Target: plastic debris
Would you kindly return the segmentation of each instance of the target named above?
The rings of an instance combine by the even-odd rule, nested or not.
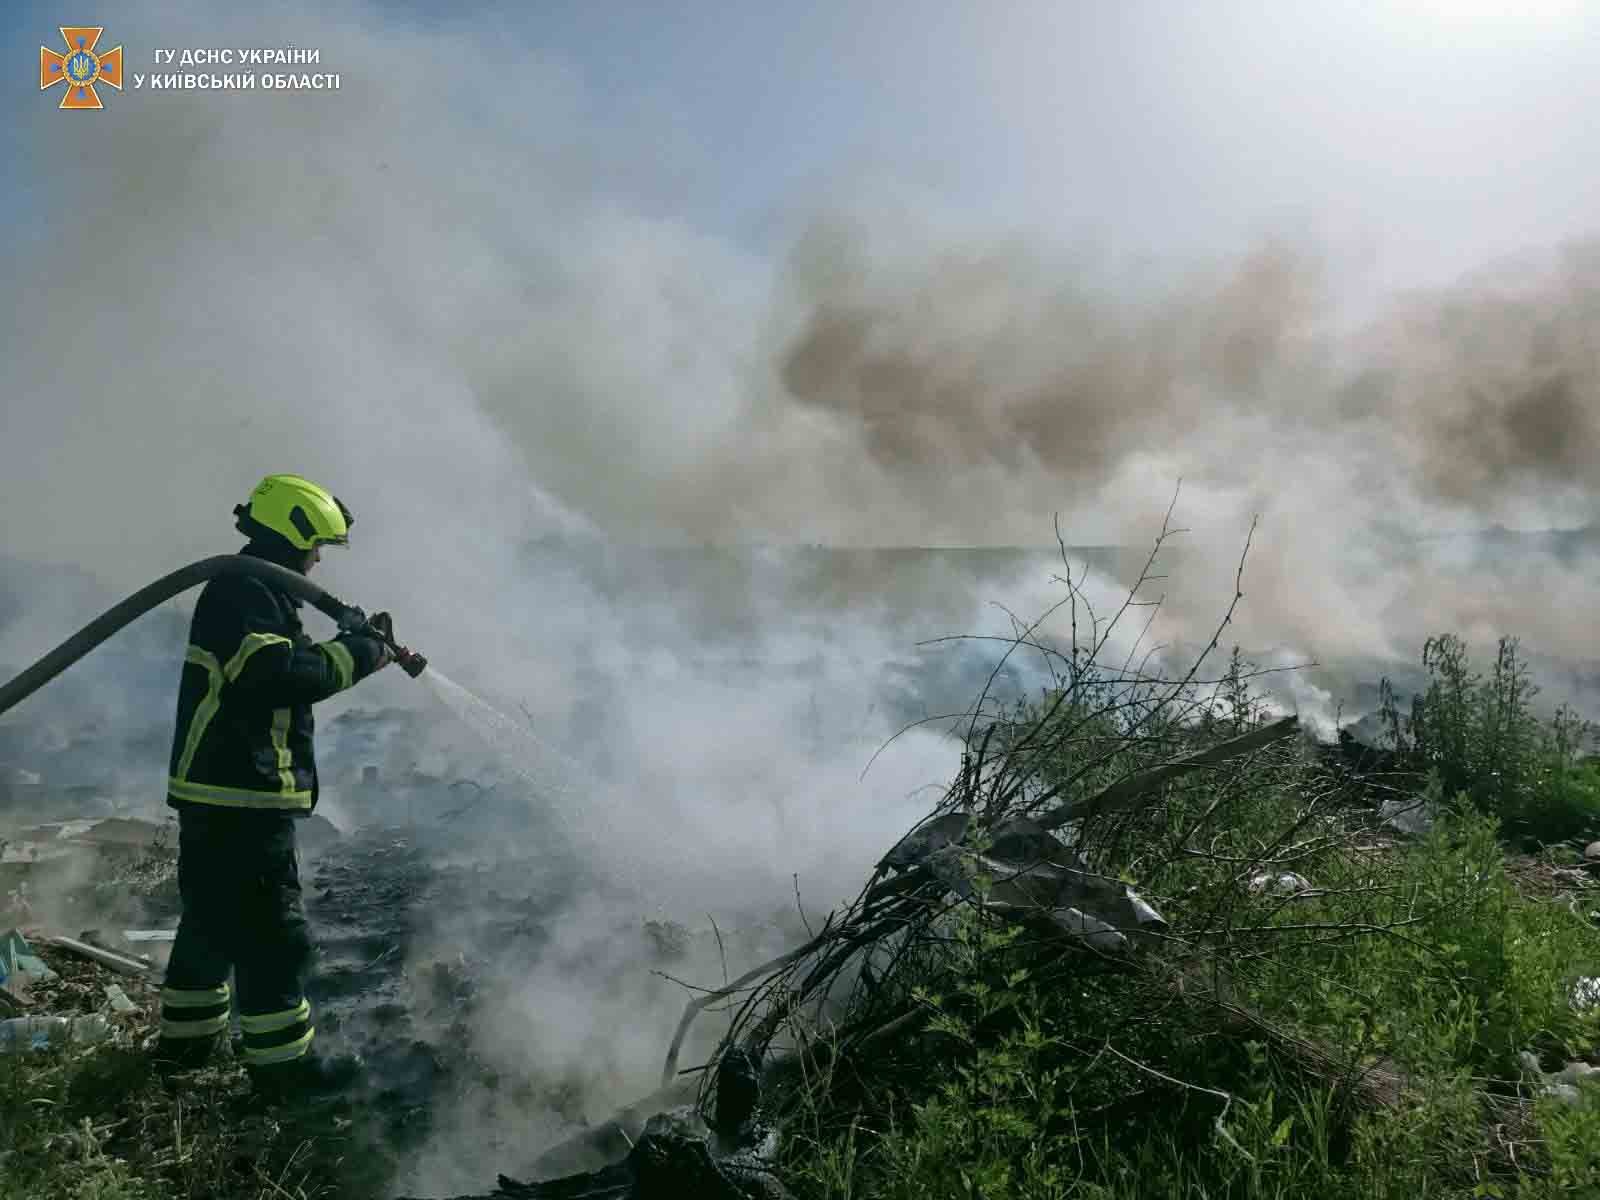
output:
[[[130,943],[151,942],[174,942],[177,935],[177,930],[123,930],[122,937]]]
[[[1291,895],[1311,890],[1311,884],[1302,876],[1294,872],[1267,873],[1263,872],[1252,877],[1249,883],[1249,890],[1254,893],[1271,892],[1269,893]]]
[[[917,854],[926,852],[921,864],[957,895],[978,900],[1000,916],[1018,920],[1038,919],[1071,938],[1106,954],[1132,951],[1135,937],[1160,935],[1168,927],[1161,915],[1125,883],[1095,873],[1077,851],[1062,842],[1039,822],[1015,817],[993,830],[988,848],[980,854],[952,840],[957,831],[957,822],[934,823],[899,845],[889,858],[915,864]],[[989,882],[980,888],[978,878],[985,877]]]
[[[1381,803],[1380,811],[1384,826],[1404,834],[1416,836],[1424,835],[1432,829],[1434,822],[1433,808],[1421,799],[1398,800],[1390,798]]]
[[[1569,1061],[1561,1071],[1547,1074],[1542,1069],[1536,1056],[1528,1051],[1521,1051],[1518,1056],[1526,1080],[1536,1086],[1540,1095],[1554,1098],[1570,1106],[1576,1106],[1581,1100],[1580,1086],[1600,1076],[1600,1068],[1581,1061]]]
[[[134,1013],[139,1011],[139,1007],[129,998],[124,990],[118,984],[113,983],[105,985],[105,993],[113,1011],[120,1014]]]
[[[34,952],[29,944],[15,928],[0,935],[0,984],[6,984],[10,977],[23,974],[42,980],[54,978],[55,974]]]
[[[0,1053],[17,1054],[68,1044],[88,1045],[103,1041],[109,1034],[111,1028],[103,1016],[90,1016],[72,1018],[57,1016],[14,1017],[0,1022]]]
[[[1572,1007],[1580,1011],[1584,1011],[1600,1006],[1600,977],[1587,976],[1578,978],[1571,989],[1570,1000]]]

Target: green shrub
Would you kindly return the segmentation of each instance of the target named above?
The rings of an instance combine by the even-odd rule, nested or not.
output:
[[[1403,714],[1389,680],[1382,681],[1382,718],[1390,740],[1408,769],[1433,778],[1445,796],[1465,796],[1477,809],[1498,818],[1506,835],[1525,844],[1544,844],[1600,834],[1600,771],[1580,759],[1579,753],[1592,739],[1593,727],[1564,707],[1542,722],[1532,703],[1539,692],[1513,638],[1500,638],[1493,667],[1487,677],[1473,670],[1466,642],[1454,634],[1443,634],[1426,640],[1421,661],[1429,680],[1423,692],[1413,697],[1409,714]]]
[[[1581,1089],[1578,1103],[1572,1106],[1550,1098],[1539,1103],[1537,1111],[1538,1125],[1548,1160],[1548,1173],[1521,1178],[1514,1193],[1507,1189],[1502,1194],[1522,1200],[1555,1200],[1559,1198],[1600,1196],[1600,1090],[1588,1086]]]
[[[1600,830],[1600,768],[1591,762],[1569,764],[1557,760],[1551,767],[1547,776],[1526,800],[1520,822],[1527,839],[1545,843],[1575,839],[1589,840]]]
[[[1191,1002],[1176,999],[1166,976],[1104,970],[1059,952],[1029,961],[1014,935],[963,910],[916,987],[930,1020],[903,1059],[851,1065],[854,1090],[820,1088],[786,1139],[784,1168],[805,1198],[1156,1200],[1495,1196],[1525,1200],[1600,1194],[1600,1100],[1523,1112],[1514,1162],[1505,1151],[1502,1101],[1520,1082],[1519,1051],[1534,1050],[1549,1068],[1600,1047],[1600,1015],[1574,1009],[1571,988],[1580,976],[1600,976],[1600,930],[1567,906],[1521,895],[1507,874],[1501,832],[1509,826],[1524,838],[1587,828],[1600,807],[1600,771],[1576,754],[1589,730],[1564,711],[1542,724],[1514,642],[1503,643],[1490,679],[1475,677],[1459,640],[1440,638],[1424,652],[1432,682],[1403,721],[1390,703],[1402,753],[1430,779],[1425,796],[1439,815],[1427,835],[1388,846],[1372,836],[1370,811],[1337,803],[1315,755],[1266,755],[1235,771],[1198,774],[1165,785],[1157,802],[1125,812],[1085,843],[1100,870],[1133,884],[1159,907],[1177,935],[1160,953],[1173,970],[1227,976],[1226,1001],[1270,1024],[1274,1036],[1255,1041],[1220,1020],[1201,986]],[[1055,797],[1081,795],[1139,767],[1239,733],[1260,722],[1236,655],[1216,705],[1192,709],[1189,725],[1122,722],[1135,707],[1043,699],[995,738],[1029,755],[1027,764]],[[1305,875],[1312,890],[1290,898],[1243,886],[1259,863]],[[1351,1081],[1368,1074],[1394,1081],[1382,1103]]]

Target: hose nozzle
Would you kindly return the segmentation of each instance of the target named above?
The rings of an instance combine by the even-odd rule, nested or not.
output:
[[[418,678],[429,664],[426,657],[396,642],[390,633],[376,624],[360,608],[353,606],[343,606],[336,618],[340,628],[346,632],[355,632],[378,639],[387,648],[395,662],[412,678]]]
[[[394,643],[390,642],[389,647],[397,664],[412,678],[418,678],[428,665],[427,659],[421,654]]]

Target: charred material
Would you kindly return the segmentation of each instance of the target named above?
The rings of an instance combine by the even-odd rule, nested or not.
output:
[[[684,1106],[652,1116],[624,1159],[597,1170],[539,1182],[520,1182],[501,1175],[493,1192],[454,1200],[636,1200],[676,1200],[689,1196],[701,1200],[789,1200],[791,1194],[774,1172],[772,1161],[778,1144],[775,1132],[760,1120],[760,1066],[750,1054],[735,1050],[722,1057],[716,1075],[717,1099],[713,1124],[707,1125],[694,1105]]]

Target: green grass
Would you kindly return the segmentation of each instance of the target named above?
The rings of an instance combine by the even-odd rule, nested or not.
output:
[[[995,981],[979,960],[1003,954],[1005,935],[968,926],[959,934],[950,961],[920,992],[935,1013],[912,1056],[929,1075],[887,1068],[838,1131],[842,1114],[815,1112],[791,1132],[789,1168],[801,1193],[818,1197],[1334,1197],[1600,1194],[1600,1110],[1495,1104],[1492,1092],[1515,1095],[1518,1049],[1542,1050],[1551,1066],[1598,1043],[1594,1018],[1571,1010],[1567,990],[1576,974],[1600,971],[1600,934],[1559,905],[1518,897],[1505,876],[1490,821],[1471,813],[1444,821],[1426,840],[1394,856],[1395,900],[1428,912],[1400,938],[1378,935],[1274,957],[1234,975],[1234,999],[1316,1044],[1349,1051],[1354,1063],[1404,1078],[1402,1098],[1378,1110],[1356,1099],[1350,1087],[1266,1042],[1227,1031],[1204,1009],[1152,995],[1146,981],[1112,975],[1035,983],[1017,967]],[[1521,1115],[1521,1171],[1493,1132],[1510,1111]],[[1332,898],[1297,911],[1297,920],[1349,918],[1350,901]]]
[[[348,1140],[326,1121],[307,1124],[253,1107],[239,1071],[226,1066],[185,1075],[181,1086],[167,1086],[153,1073],[147,1053],[134,1044],[0,1056],[0,1200],[266,1200],[303,1200],[356,1194],[338,1166]]]

